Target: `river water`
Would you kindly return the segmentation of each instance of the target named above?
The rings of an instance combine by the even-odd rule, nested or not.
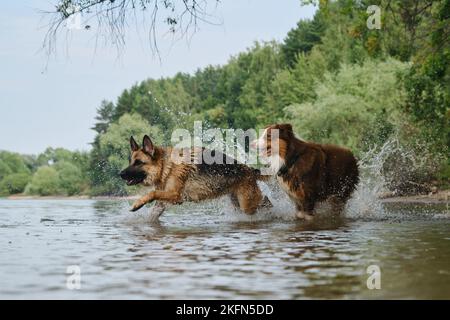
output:
[[[381,299],[450,298],[450,215],[447,205],[384,204],[381,213],[362,212],[360,206],[341,217],[322,212],[313,223],[293,221],[290,214],[281,213],[285,208],[258,214],[252,219],[229,210],[225,199],[210,203],[184,205],[171,208],[163,215],[159,224],[149,224],[148,208],[135,213],[128,212],[130,204],[126,201],[66,200],[0,200],[0,298],[17,299],[116,299],[172,299],[177,298],[200,299]],[[380,284],[380,289],[368,289],[368,266],[374,266],[381,271],[369,278],[369,284]],[[79,290],[72,286],[79,283]]]

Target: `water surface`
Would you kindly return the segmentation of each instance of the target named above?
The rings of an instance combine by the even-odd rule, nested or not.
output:
[[[322,214],[313,224],[271,217],[269,212],[262,218],[250,219],[221,210],[221,203],[189,205],[173,208],[164,214],[159,225],[149,225],[147,212],[128,213],[129,204],[123,201],[67,200],[0,200],[0,298],[110,299],[173,299],[178,298],[201,299],[344,299],[351,298],[450,299],[450,216],[445,205],[420,205],[390,204],[381,215],[351,215],[337,217],[332,214]],[[366,268],[375,264],[381,268],[381,290],[368,290]],[[67,266],[79,265],[81,272],[81,290],[67,289]]]

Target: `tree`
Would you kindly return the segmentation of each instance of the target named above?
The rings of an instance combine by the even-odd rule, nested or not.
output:
[[[407,119],[406,115],[400,112],[400,107],[406,98],[403,86],[399,85],[397,75],[408,70],[408,64],[393,60],[385,62],[367,61],[363,66],[353,65],[343,65],[337,74],[326,72],[323,82],[316,84],[315,91],[316,99],[300,104],[295,104],[286,108],[286,114],[300,135],[306,139],[326,143],[331,143],[346,146],[359,153],[377,145],[383,144],[395,127],[400,129]]]
[[[269,123],[282,117],[282,109],[277,108],[271,99],[272,95],[272,88],[271,84],[278,72],[282,70],[282,63],[281,59],[280,48],[278,44],[274,42],[269,42],[261,44],[256,43],[250,52],[249,57],[250,59],[246,68],[249,75],[245,83],[242,88],[242,91],[239,97],[239,102],[243,109],[237,110],[233,115],[235,118],[234,123],[236,127],[244,129],[252,128],[256,127],[258,123]],[[240,121],[242,114],[248,122]]]
[[[31,175],[31,171],[29,167],[25,161],[26,157],[18,154],[5,151],[0,151],[0,195],[6,195],[19,193],[23,192],[26,185],[30,179]]]
[[[25,192],[29,194],[42,196],[55,195],[60,194],[59,185],[59,177],[57,171],[53,167],[47,166],[41,166],[34,175],[30,183],[26,188]]]
[[[2,160],[0,160],[0,181],[4,179],[4,178],[12,173],[12,171],[6,162]]]
[[[14,173],[30,173],[30,170],[25,163],[23,158],[20,154],[4,151],[0,151],[0,180],[9,174]]]
[[[226,97],[224,67],[216,66],[208,66],[201,70],[197,70],[193,77],[188,77],[184,76],[184,86],[188,92],[192,94],[194,100],[193,103],[193,109],[197,112],[201,112],[204,110],[216,108],[218,105],[222,105],[226,99]]]
[[[96,122],[93,128],[90,128],[95,131],[99,134],[105,133],[111,121],[112,121],[114,114],[115,107],[113,103],[105,100],[103,100],[100,106],[97,110],[97,115],[95,118]]]
[[[80,168],[71,163],[63,161],[60,161],[52,167],[57,171],[58,175],[58,191],[64,194],[69,196],[76,195],[82,193],[83,189],[85,189],[84,181],[82,172]]]
[[[281,109],[288,105],[302,103],[312,100],[316,98],[315,87],[318,82],[323,80],[323,75],[325,72],[327,67],[325,58],[320,51],[315,48],[308,54],[300,53],[291,69],[285,69],[278,73],[272,83],[273,99],[273,103]]]
[[[281,110],[277,109],[271,101],[271,83],[277,74],[282,68],[282,64],[279,46],[276,42],[259,43],[257,41],[254,46],[236,56],[231,58],[229,62],[223,69],[223,73],[219,84],[223,92],[222,96],[224,100],[222,103],[218,103],[216,107],[223,108],[225,115],[227,127],[232,127],[246,129],[255,127],[260,122],[267,121],[267,119],[274,119],[281,114]],[[221,110],[217,109],[220,115]]]
[[[321,41],[321,38],[325,30],[325,24],[320,10],[317,11],[312,20],[301,20],[298,22],[296,27],[289,31],[281,46],[281,50],[286,64],[290,67],[294,66],[298,55],[301,53],[307,53],[311,51],[313,47]]]
[[[104,101],[100,106],[95,127],[97,135],[93,143],[89,171],[95,194],[126,194],[127,190],[117,176],[118,169],[125,165],[128,152],[128,136],[133,128],[148,127],[162,132],[161,136],[167,143],[174,128],[190,128],[193,121],[202,120],[205,127],[211,126],[239,128],[258,128],[277,121],[291,121],[299,132],[308,139],[347,145],[361,153],[371,146],[383,144],[392,133],[399,133],[404,142],[427,136],[429,140],[436,142],[436,150],[443,151],[449,143],[449,61],[449,0],[409,0],[401,2],[386,0],[317,0],[305,0],[301,2],[319,4],[319,9],[311,21],[300,21],[281,44],[276,42],[258,43],[231,58],[224,66],[208,66],[191,74],[179,73],[172,77],[145,80],[125,90],[114,103]],[[369,5],[378,5],[381,9],[382,30],[370,30],[366,24],[369,15],[366,10]]]
[[[111,121],[116,121],[126,114],[138,114],[144,118],[151,126],[157,126],[164,129],[166,141],[170,140],[170,135],[174,127],[184,123],[187,114],[192,106],[192,97],[185,91],[181,79],[162,79],[156,80],[150,79],[134,86],[129,90],[125,90],[119,98],[112,113]]]
[[[153,48],[157,51],[156,35],[157,31],[157,21],[164,21],[168,27],[170,32],[179,34],[185,36],[196,31],[198,27],[198,22],[211,23],[217,23],[213,17],[208,12],[210,9],[208,4],[217,4],[218,0],[205,1],[191,0],[184,0],[180,1],[174,0],[80,0],[58,0],[53,10],[49,12],[45,12],[49,18],[48,30],[44,39],[44,47],[49,54],[55,50],[55,44],[58,33],[62,31],[62,27],[77,16],[82,16],[84,21],[89,21],[89,25],[85,23],[84,27],[86,30],[95,29],[100,33],[104,33],[111,43],[119,48],[125,44],[125,29],[129,23],[136,20],[139,12],[142,12],[142,20],[147,23],[150,42]],[[164,14],[163,18],[160,14]]]
[[[42,166],[43,165],[51,165],[60,161],[64,161],[71,162],[73,158],[73,153],[70,151],[66,149],[62,148],[53,148],[49,147],[42,153],[37,157],[37,163]]]
[[[31,175],[27,173],[13,173],[0,180],[0,195],[9,195],[21,193],[24,191],[26,186],[29,182],[31,178]]]
[[[450,68],[449,64],[450,58],[450,43],[448,39],[450,35],[450,0],[439,2],[432,16],[433,24],[433,30],[430,35],[427,45],[417,52],[417,58],[414,66],[404,80],[406,84],[408,96],[408,100],[405,105],[405,109],[410,112],[416,121],[424,127],[433,139],[441,142],[448,147],[450,147]]]

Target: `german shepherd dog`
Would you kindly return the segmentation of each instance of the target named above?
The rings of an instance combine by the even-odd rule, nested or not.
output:
[[[156,147],[150,138],[146,135],[141,149],[132,136],[130,140],[131,154],[129,166],[120,173],[120,177],[125,180],[128,185],[134,185],[141,184],[147,186],[153,186],[155,189],[137,200],[132,207],[131,211],[137,211],[146,204],[157,200],[158,216],[165,210],[165,203],[180,204],[186,201],[198,202],[204,200],[216,198],[223,195],[229,194],[233,204],[247,214],[252,214],[261,206],[271,206],[268,198],[263,196],[257,184],[257,180],[263,180],[267,177],[261,175],[259,170],[251,168],[232,159],[223,154],[219,154],[223,160],[222,164],[212,163],[214,164],[197,163],[190,161],[177,161],[172,155],[180,153],[183,149],[175,149],[170,147]],[[188,156],[192,159],[204,150],[184,149],[188,150]]]
[[[257,147],[264,152],[261,156],[266,157],[281,187],[296,205],[298,218],[310,220],[316,203],[328,199],[336,212],[341,212],[359,181],[357,161],[350,150],[334,145],[320,144],[308,142],[295,138],[291,124],[274,124],[266,127],[262,135],[252,143],[253,147]],[[278,136],[274,134],[274,130],[278,130]],[[274,147],[277,142],[278,150]]]

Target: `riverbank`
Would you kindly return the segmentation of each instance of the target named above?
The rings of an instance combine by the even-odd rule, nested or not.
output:
[[[437,192],[424,195],[400,196],[388,196],[381,198],[382,202],[389,203],[445,203],[450,204],[450,190],[443,190]]]
[[[387,203],[450,203],[450,190],[443,190],[437,192],[424,195],[400,196],[385,195],[381,197],[381,201]],[[79,196],[40,196],[18,195],[14,195],[6,198],[6,199],[11,200],[85,200],[89,199],[94,200],[134,200],[139,198],[139,195],[118,197],[114,196],[99,196],[93,197],[85,195]]]

